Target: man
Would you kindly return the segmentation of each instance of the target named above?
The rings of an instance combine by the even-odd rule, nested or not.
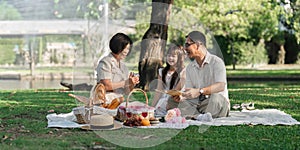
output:
[[[186,75],[185,90],[182,94],[182,96],[176,96],[168,101],[168,109],[170,109],[177,106],[185,116],[193,116],[194,119],[205,121],[211,121],[213,116],[213,118],[224,117],[228,116],[230,105],[228,94],[226,76],[226,69],[223,60],[217,56],[209,53],[206,47],[206,39],[204,34],[198,31],[191,31],[186,37],[185,46],[185,50],[188,56],[192,61],[186,68]]]

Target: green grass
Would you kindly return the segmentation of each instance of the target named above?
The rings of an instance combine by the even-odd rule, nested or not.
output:
[[[68,92],[61,92],[54,89],[52,90],[33,90],[11,91],[13,90],[0,91],[0,149],[31,149],[98,149],[102,148],[113,149],[128,149],[111,143],[100,137],[95,132],[76,129],[47,128],[47,119],[45,118],[48,113],[47,111],[53,109],[57,113],[66,113],[71,111],[77,104],[74,99],[67,96]],[[195,126],[188,127],[166,142],[156,146],[147,148],[148,149],[273,149],[300,149],[300,125],[290,126],[285,126],[279,125],[275,126],[249,125],[240,125],[234,126],[209,127],[207,131],[203,133],[198,133],[199,127]],[[293,118],[300,120],[300,84],[293,82],[286,83],[280,82],[257,82],[253,83],[247,82],[232,82],[228,85],[231,104],[246,102],[254,102],[257,109],[270,108],[275,108],[292,115]],[[134,129],[138,132],[151,133],[151,130],[143,129]],[[132,96],[142,99],[144,97],[141,93],[136,93]],[[122,129],[119,133],[124,132],[123,136],[133,129]],[[148,98],[152,99],[150,93]]]
[[[279,77],[298,76],[299,78],[300,74],[300,69],[295,69],[277,70],[264,70],[246,69],[236,69],[238,70],[227,69],[227,76],[251,76],[249,77],[253,76],[258,77],[256,76],[267,77]]]

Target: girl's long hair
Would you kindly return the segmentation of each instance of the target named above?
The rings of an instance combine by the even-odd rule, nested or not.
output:
[[[184,60],[185,54],[182,46],[178,46],[173,44],[171,44],[167,52],[167,54],[170,54],[175,53],[177,56],[177,62],[176,69],[172,76],[169,89],[171,89],[175,88],[180,79],[179,73],[183,70],[184,66]],[[162,71],[162,79],[165,84],[166,82],[166,76],[171,66],[170,65],[166,60],[166,66]]]

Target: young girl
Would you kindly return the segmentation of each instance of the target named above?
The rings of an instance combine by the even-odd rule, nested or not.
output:
[[[173,89],[177,90],[181,90],[184,86],[185,74],[184,60],[185,54],[183,49],[181,46],[171,45],[168,50],[166,60],[166,67],[158,69],[158,79],[157,90],[160,91],[164,91]],[[160,116],[164,115],[168,112],[166,107],[168,99],[170,96],[168,94],[164,94],[160,92],[155,92],[154,98],[153,101],[152,106],[156,108],[155,113],[155,115]]]

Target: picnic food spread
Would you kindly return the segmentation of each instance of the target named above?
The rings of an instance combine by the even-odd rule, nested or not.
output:
[[[160,124],[162,120],[155,118],[154,113],[155,108],[148,105],[148,98],[146,92],[140,89],[133,89],[129,94],[124,104],[120,105],[124,100],[124,96],[114,98],[109,104],[105,97],[105,90],[103,93],[103,86],[97,85],[91,98],[83,98],[83,96],[79,96],[71,94],[69,96],[73,97],[85,104],[85,106],[78,107],[73,109],[74,114],[77,118],[77,122],[83,124],[89,124],[91,129],[111,129],[114,125],[114,120],[118,120],[125,126],[131,127],[146,126],[156,126]],[[185,123],[185,119],[180,116],[181,114],[179,109],[168,110],[168,114],[164,117],[166,122],[164,123]],[[129,103],[132,93],[139,91],[143,93],[145,98],[146,103],[138,102],[133,102]],[[112,115],[102,112],[99,113],[95,107],[100,108],[107,110],[111,110],[116,112],[116,114]],[[173,90],[169,90],[167,94],[177,95],[181,95],[180,91]],[[95,101],[96,97],[98,99]]]
[[[120,97],[113,99],[111,103],[110,104],[106,104],[108,103],[101,105],[105,108],[110,109],[115,109],[124,101],[124,97]]]
[[[152,117],[149,119],[151,126],[153,126],[158,125],[160,122],[158,118]]]
[[[150,126],[150,122],[149,118],[152,117],[153,119],[154,115],[154,108],[149,106],[128,106],[125,110],[121,106],[121,110],[124,110],[122,111],[117,111],[125,114],[120,114],[119,112],[119,116],[127,116],[122,118],[125,119],[124,125],[129,126]]]

